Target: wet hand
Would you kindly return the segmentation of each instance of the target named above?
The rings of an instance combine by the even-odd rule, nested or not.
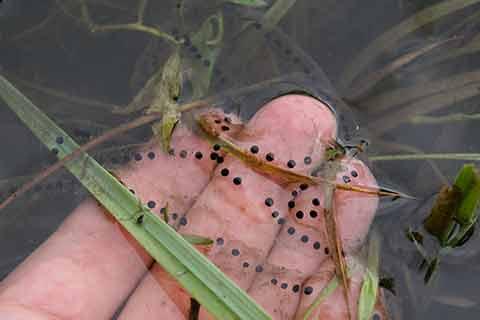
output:
[[[172,141],[173,155],[163,153],[156,142],[134,155],[134,161],[116,173],[129,188],[154,212],[162,216],[161,210],[168,204],[169,223],[180,232],[212,238],[213,246],[199,248],[230,277],[253,297],[275,319],[299,319],[334,274],[322,210],[323,198],[321,186],[295,185],[283,186],[246,166],[241,161],[222,152],[184,127],[175,130]],[[190,311],[191,299],[106,212],[91,199],[78,207],[51,237],[0,284],[0,319],[108,319],[122,306],[119,319],[187,319]],[[328,108],[313,98],[297,95],[289,95],[274,100],[263,107],[235,136],[242,148],[268,161],[307,175],[323,156],[325,151],[324,142],[335,137],[336,131],[335,118]],[[362,244],[374,215],[378,201],[375,196],[345,191],[337,191],[335,197],[336,214],[347,257],[352,255]],[[342,161],[343,169],[337,176],[338,182],[374,185],[375,181],[367,167],[356,159]],[[314,312],[314,319],[347,319],[347,309],[340,287]],[[362,275],[353,273],[351,280],[352,302],[358,298]],[[235,117],[227,116],[218,126],[226,132],[234,128]],[[201,308],[200,319],[209,319],[208,313]],[[382,306],[378,305],[378,319],[384,316]],[[356,307],[352,306],[352,314],[356,314]]]

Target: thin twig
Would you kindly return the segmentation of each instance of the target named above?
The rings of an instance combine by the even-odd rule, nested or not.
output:
[[[324,207],[323,214],[325,221],[325,225],[326,235],[331,249],[332,247],[332,256],[335,266],[335,274],[341,280],[339,281],[343,288],[343,294],[347,310],[348,320],[353,320],[351,308],[350,285],[350,280],[347,273],[347,266],[344,254],[344,249],[338,223],[334,199],[336,190],[335,186],[329,185],[324,185]],[[341,167],[340,163],[337,159],[329,164],[325,178],[332,180],[336,177]]]
[[[394,47],[404,38],[426,25],[446,16],[454,13],[479,2],[478,0],[446,0],[431,6],[427,7],[402,21],[385,32],[374,40],[353,59],[345,69],[339,80],[339,84],[340,92],[346,92],[351,83],[376,59],[385,51]]]
[[[56,8],[51,8],[48,15],[39,23],[19,33],[12,37],[12,40],[16,41],[20,40],[33,33],[38,31],[43,28],[58,15],[61,13],[61,10]]]
[[[431,154],[401,154],[387,155],[373,156],[369,157],[369,160],[374,161],[393,161],[416,160],[426,160],[430,159],[435,160],[448,160],[471,161],[480,161],[480,153],[435,153]]]
[[[72,117],[73,118],[60,119],[56,122],[60,125],[65,124],[72,126],[85,128],[86,127],[91,127],[99,131],[107,130],[110,127],[104,124],[103,124],[88,120],[80,119]]]
[[[425,154],[423,151],[413,146],[379,139],[375,140],[375,144],[382,145],[388,148],[393,149],[397,149],[397,150],[409,152],[415,154]],[[442,183],[444,185],[449,184],[449,180],[447,178],[442,172],[435,162],[431,159],[426,159],[427,162],[431,167],[433,171],[437,176]]]
[[[365,97],[378,83],[401,68],[409,64],[418,58],[429,53],[438,47],[457,39],[459,37],[454,37],[452,38],[438,41],[403,55],[391,62],[381,69],[368,74],[359,81],[354,83],[353,87],[347,95],[347,100],[355,101]]]
[[[456,103],[458,103],[479,94],[478,87],[478,83],[472,83],[465,86],[444,92],[443,92],[432,95],[413,102],[402,108],[394,110],[375,120],[368,123],[368,128],[377,135],[381,135],[387,131],[395,128],[401,124],[409,121],[409,119],[415,116],[427,114],[441,109]]]
[[[35,25],[27,29],[12,37],[12,40],[17,41],[22,39],[42,29],[43,28],[62,12],[75,19],[70,13],[66,7],[72,5],[71,10],[74,6],[78,6],[80,3],[75,0],[70,0],[70,3],[64,3],[68,1],[57,0],[57,5],[58,4],[59,8],[52,7],[49,12],[49,13],[42,21]],[[126,11],[127,9],[123,7],[120,7],[116,4],[104,0],[99,2],[104,6],[112,8],[119,10]]]
[[[176,40],[174,36],[162,31],[157,27],[153,27],[147,26],[143,24],[144,12],[147,4],[147,0],[141,0],[137,11],[138,17],[138,21],[133,23],[119,24],[115,24],[99,25],[95,24],[91,17],[89,9],[85,0],[80,0],[81,4],[81,13],[82,19],[84,23],[92,33],[99,32],[119,31],[123,30],[136,31],[143,32],[163,39],[175,45],[180,44],[180,41]]]
[[[132,143],[125,145],[108,147],[100,150],[96,150],[92,152],[92,156],[100,160],[96,161],[101,161],[104,156],[114,152],[121,152],[125,150],[128,150],[141,147],[146,145],[146,143]],[[36,172],[31,174],[15,176],[11,176],[4,178],[0,179],[0,189],[6,188],[7,186],[11,186],[15,187],[20,184],[32,179],[36,177]]]
[[[84,25],[84,21],[80,18],[76,16],[69,11],[71,10],[67,8],[62,0],[56,0],[57,6],[61,9],[65,16],[69,17],[75,21],[79,26],[83,26]],[[80,5],[83,4],[79,1],[75,1],[78,2],[75,4]]]
[[[15,83],[20,84],[20,85],[43,93],[51,96],[69,101],[84,106],[88,106],[101,108],[110,111],[120,108],[119,106],[112,104],[90,99],[85,98],[73,95],[54,89],[40,85],[18,77],[10,73],[2,72],[10,77],[9,78],[13,79]]]
[[[421,82],[420,81],[411,86],[392,90],[381,93],[379,95],[368,98],[360,103],[361,107],[368,108],[368,113],[374,115],[380,114],[392,110],[397,110],[402,105],[424,99],[434,95],[445,93],[451,96],[461,88],[476,83],[480,82],[480,70],[473,70],[475,71],[464,72],[436,80],[429,79]]]
[[[174,36],[166,33],[157,28],[146,26],[142,24],[134,23],[128,23],[126,24],[120,24],[100,25],[92,24],[90,27],[90,31],[93,33],[98,32],[119,31],[123,30],[128,31],[137,31],[147,33],[157,37],[162,38],[176,45],[178,45],[180,42],[176,40]]]
[[[417,116],[410,118],[410,122],[414,124],[440,124],[452,122],[468,121],[473,120],[480,120],[480,113],[472,114],[454,113],[449,115],[443,116]]]

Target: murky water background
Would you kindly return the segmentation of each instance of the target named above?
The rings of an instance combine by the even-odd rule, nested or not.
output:
[[[170,45],[145,34],[127,31],[91,35],[82,24],[60,11],[54,1],[4,0],[0,2],[0,71],[81,143],[109,128],[136,116],[111,114],[112,107],[127,105],[152,73],[161,66],[170,53]],[[320,87],[324,84],[316,68],[322,68],[337,89],[341,74],[357,53],[385,31],[416,12],[439,1],[370,0],[366,1],[298,1],[281,20],[276,30],[266,37],[260,28],[254,28],[249,38],[238,33],[247,21],[258,21],[265,10],[228,5],[219,0],[207,4],[197,1],[185,1],[185,30],[195,31],[209,15],[223,9],[225,25],[224,45],[213,73],[210,93],[236,88],[296,72],[302,73],[311,85]],[[452,180],[463,161],[443,160],[435,162],[436,169],[424,161],[377,161],[369,163],[381,183],[397,187],[422,199],[416,203],[384,203],[376,221],[386,236],[382,266],[382,276],[395,278],[395,295],[388,295],[397,318],[425,319],[450,318],[474,319],[478,309],[480,278],[477,274],[477,237],[451,257],[444,260],[435,282],[426,288],[415,266],[418,262],[410,245],[403,237],[403,228],[417,221],[429,206],[424,204],[440,187],[445,179]],[[366,98],[349,101],[361,126],[367,129],[371,145],[367,154],[373,161],[377,155],[412,152],[412,147],[427,153],[474,153],[478,148],[477,121],[461,121],[438,124],[413,124],[407,121],[380,130],[381,124],[393,120],[387,116],[400,106],[378,113],[378,101],[369,98],[400,88],[430,83],[439,79],[475,70],[478,60],[475,53],[438,64],[431,64],[435,57],[456,47],[447,46],[432,51],[397,71],[371,91]],[[0,279],[4,277],[48,236],[86,194],[71,176],[64,172],[56,175],[28,194],[19,199],[0,215]],[[4,104],[0,109],[0,199],[55,159],[15,117]],[[478,9],[478,5],[469,7],[421,29],[388,50],[367,69],[374,71],[389,63],[398,55],[459,33],[467,40],[479,32],[478,24],[458,25]],[[145,127],[96,149],[96,158],[109,167],[119,165],[129,160],[129,150],[118,146],[134,145],[145,140],[151,132]],[[177,1],[164,1],[151,2],[145,19],[180,39],[183,35],[177,16]],[[134,19],[136,1],[92,1],[96,23],[123,23]],[[479,100],[475,97],[464,100],[460,100],[438,111],[435,115],[445,115],[454,112],[476,113]],[[225,107],[246,117],[256,111],[246,103],[256,100],[253,94],[245,98],[226,99]],[[196,53],[186,46],[183,53],[194,61]],[[348,98],[349,88],[339,93]],[[40,23],[40,28],[24,32]]]

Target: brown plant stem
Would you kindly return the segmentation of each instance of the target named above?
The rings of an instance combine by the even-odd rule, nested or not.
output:
[[[85,152],[97,146],[106,141],[110,140],[115,137],[132,129],[137,128],[162,118],[162,113],[153,113],[151,114],[142,116],[130,122],[123,124],[108,131],[102,135],[94,139],[83,145],[54,164],[44,170],[37,175],[30,181],[25,184],[19,189],[6,198],[0,205],[0,211],[7,206],[18,197],[22,195],[31,189],[36,185],[64,166],[69,161],[76,158]],[[199,100],[183,105],[181,110],[190,110],[194,108],[208,105],[207,100]]]

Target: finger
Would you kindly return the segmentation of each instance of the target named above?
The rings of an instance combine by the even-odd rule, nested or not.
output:
[[[43,244],[2,283],[0,295],[0,305],[16,306],[49,314],[53,317],[68,319],[105,319],[111,317],[118,306],[137,284],[152,261],[150,257],[93,201],[89,200],[82,204],[72,213],[55,233]],[[172,212],[185,210],[191,206],[195,198],[208,182],[214,164],[204,158],[200,160],[193,157],[196,152],[206,153],[209,146],[195,135],[184,128],[179,128],[174,135],[172,144],[178,151],[175,156],[163,154],[157,143],[134,155],[134,163],[115,173],[146,202],[152,201],[149,206],[158,213],[161,204],[168,202]],[[0,314],[1,319],[7,318],[8,314]],[[187,154],[185,158],[181,156],[183,149]],[[194,182],[190,176],[195,176]]]
[[[148,281],[145,281],[153,276],[148,272],[137,290],[155,292],[155,295],[145,296],[134,295],[130,297],[127,303],[127,306],[123,308],[121,315],[117,318],[120,320],[139,319],[145,320],[148,319],[159,319],[178,320],[182,320],[186,319],[180,310],[169,295],[167,291],[164,290],[160,284],[152,279]],[[133,308],[129,306],[136,306]]]
[[[310,306],[314,303],[318,296],[322,291],[330,282],[335,275],[334,263],[330,260],[326,260],[320,267],[318,271],[304,284],[304,291],[307,287],[310,294],[303,294],[294,319],[300,320],[304,319],[305,314]],[[340,285],[329,295],[317,306],[316,306],[308,319],[323,319],[328,320],[332,319],[339,320],[348,320],[347,308],[341,286]],[[356,264],[356,268],[353,268],[350,279],[350,295],[353,301],[358,301],[359,297],[365,269]],[[380,292],[375,306],[373,315],[371,319],[378,320],[387,320],[386,306],[385,306],[382,293]],[[352,314],[356,316],[358,312],[357,307],[357,302],[352,306]],[[347,258],[350,260],[349,264],[354,264],[353,258]]]
[[[184,212],[188,210],[210,179],[215,163],[208,159],[210,146],[185,127],[175,129],[171,149],[168,155],[159,149],[160,142],[157,137],[151,141],[149,149],[134,156],[135,161],[117,171],[116,174],[121,177],[122,182],[134,192],[140,200],[154,212],[163,218],[165,209],[167,208],[169,224],[177,225]]]
[[[291,208],[291,213],[287,219],[287,223],[283,227],[267,260],[270,271],[258,276],[248,292],[276,319],[292,319],[302,296],[313,292],[302,290],[302,283],[315,272],[326,259],[330,259],[333,249],[329,247],[323,212],[324,197],[323,192],[323,186],[303,186],[295,191],[301,193],[295,200],[295,207]],[[353,192],[337,190],[335,194],[335,213],[337,220],[337,229],[342,240],[344,252],[349,255],[360,247],[367,233],[376,210],[378,200],[376,196]],[[342,183],[346,182],[372,186],[376,185],[374,178],[366,166],[359,160],[352,159],[342,161],[343,170],[337,174],[337,181]]]
[[[243,289],[248,288],[256,274],[264,271],[263,261],[270,250],[287,213],[288,191],[273,181],[247,167],[240,160],[227,155],[223,164],[217,167],[213,178],[187,215],[180,232],[205,236],[215,240],[215,243],[206,255]],[[242,148],[249,151],[253,145],[258,146],[257,156],[266,159],[268,154],[273,158],[273,162],[283,167],[292,159],[297,163],[293,169],[305,173],[309,170],[310,161],[302,161],[307,155],[315,159],[320,159],[325,147],[321,141],[334,136],[336,125],[334,117],[328,108],[320,102],[310,97],[298,95],[289,95],[274,100],[263,107],[250,121],[236,138]],[[155,266],[152,270],[156,278],[175,301],[184,314],[188,314],[190,299],[181,289],[167,278],[160,268]],[[144,297],[155,295],[155,291],[142,290],[134,293]]]

